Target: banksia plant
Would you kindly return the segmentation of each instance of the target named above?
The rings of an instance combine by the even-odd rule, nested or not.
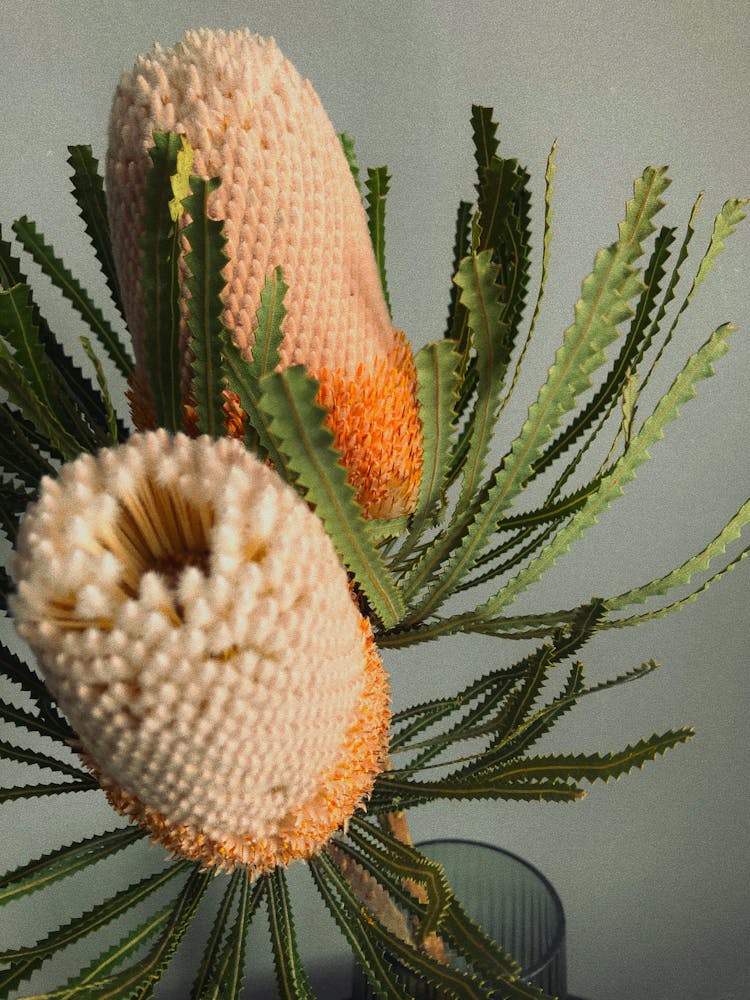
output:
[[[562,609],[514,613],[512,606],[618,498],[727,349],[732,324],[717,325],[648,414],[641,394],[691,301],[744,213],[745,200],[726,201],[692,277],[684,277],[699,201],[683,231],[656,223],[669,182],[665,168],[647,168],[636,182],[611,245],[598,252],[536,398],[516,434],[501,420],[542,307],[549,258],[554,147],[547,163],[539,285],[532,291],[529,175],[515,160],[501,157],[491,110],[475,106],[471,123],[477,163],[476,202],[459,205],[448,327],[414,356],[388,315],[383,246],[386,169],[370,170],[363,204],[351,139],[336,136],[310,87],[269,43],[248,34],[199,32],[142,58],[116,91],[105,185],[89,147],[70,146],[74,195],[123,324],[109,323],[28,217],[12,224],[16,240],[73,306],[100,346],[83,337],[91,373],[81,373],[40,312],[13,245],[0,239],[0,356],[3,530],[16,551],[2,578],[4,599],[34,659],[28,663],[3,646],[0,666],[15,695],[0,708],[6,726],[33,738],[0,742],[1,758],[43,767],[52,777],[3,789],[5,801],[57,796],[63,805],[103,793],[113,807],[113,827],[35,858],[0,877],[0,903],[11,904],[149,839],[163,866],[33,941],[0,951],[0,997],[150,997],[173,956],[194,919],[206,914],[211,928],[193,971],[192,999],[241,996],[249,923],[265,910],[281,996],[314,996],[297,945],[287,865],[301,861],[377,996],[402,1000],[414,977],[449,998],[544,998],[511,956],[467,915],[440,866],[410,843],[403,814],[423,803],[473,799],[572,802],[584,795],[583,783],[617,777],[691,738],[691,728],[669,730],[604,753],[536,753],[536,744],[581,698],[652,673],[654,661],[590,685],[579,652],[598,631],[635,625],[682,607],[741,561],[749,550],[736,547],[750,501],[700,550],[660,578]],[[462,632],[530,642],[523,653],[430,702],[392,707],[379,652]],[[130,913],[123,935],[57,988],[18,993],[57,952]],[[109,391],[107,365],[128,381],[127,400]],[[490,466],[498,423],[504,444],[500,463]]]
[[[416,500],[421,454],[421,435],[414,392],[416,383],[411,351],[402,333],[392,326],[376,253],[382,258],[382,243],[371,243],[365,211],[342,144],[311,86],[282,55],[274,43],[245,32],[189,32],[173,50],[154,49],[121,78],[112,107],[106,177],[113,248],[136,359],[132,404],[142,423],[179,423],[178,405],[189,403],[192,378],[188,306],[189,286],[183,269],[179,350],[184,373],[179,398],[163,398],[146,374],[158,367],[159,335],[143,296],[151,275],[141,253],[145,214],[151,206],[147,191],[154,131],[177,133],[189,141],[195,174],[222,181],[205,199],[208,217],[222,220],[226,256],[221,321],[246,359],[257,358],[257,314],[266,277],[278,266],[288,286],[277,368],[303,364],[321,383],[321,399],[330,413],[329,421],[366,515],[378,518],[410,513]],[[371,212],[377,217],[386,177],[376,170],[371,177]]]

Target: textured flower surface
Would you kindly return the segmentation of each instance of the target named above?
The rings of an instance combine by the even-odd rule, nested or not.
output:
[[[283,56],[274,43],[245,31],[230,32],[191,31],[172,49],[156,47],[121,78],[112,108],[107,166],[107,190],[112,238],[137,365],[134,411],[140,428],[146,424],[143,398],[146,337],[140,261],[143,202],[153,130],[184,133],[195,151],[194,172],[222,179],[209,205],[212,216],[223,221],[228,255],[223,321],[247,356],[252,352],[257,309],[266,276],[280,265],[288,287],[281,365],[302,364],[327,383],[321,398],[335,415],[331,424],[365,513],[373,518],[406,513],[414,508],[421,464],[421,426],[417,415],[414,368],[410,349],[390,319],[360,197],[339,140],[313,88]],[[373,398],[383,401],[374,413],[367,402]],[[341,417],[353,409],[358,414],[351,422]],[[396,407],[385,405],[395,392]]]
[[[64,465],[57,479],[45,478],[38,501],[28,512],[19,537],[14,608],[18,630],[35,651],[49,687],[80,736],[82,753],[116,808],[144,826],[172,852],[227,870],[241,862],[254,874],[315,853],[363,801],[383,763],[389,714],[387,682],[367,624],[351,599],[347,577],[321,524],[296,494],[233,439],[194,438],[159,431],[133,436],[127,444]]]

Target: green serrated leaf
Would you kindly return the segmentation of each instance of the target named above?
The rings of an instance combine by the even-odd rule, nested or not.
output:
[[[0,641],[0,673],[12,682],[16,684],[33,699],[42,721],[57,731],[58,735],[64,739],[75,737],[75,733],[67,722],[60,714],[56,707],[52,696],[41,678],[25,663]]]
[[[140,903],[180,873],[191,867],[188,862],[175,862],[164,870],[141,880],[137,883],[119,892],[51,933],[32,946],[0,952],[0,964],[10,964],[10,968],[0,971],[0,997],[7,997],[8,992],[15,988],[45,962],[49,956],[99,929]]]
[[[390,301],[388,293],[385,260],[385,212],[386,198],[389,188],[390,177],[386,166],[375,168],[368,168],[366,185],[366,208],[369,232],[379,272],[384,297],[390,313]]]
[[[320,387],[301,367],[292,367],[285,371],[268,375],[261,380],[261,409],[271,417],[271,429],[295,476],[297,484],[323,523],[343,562],[351,572],[380,620],[387,626],[396,624],[403,611],[401,596],[380,554],[371,541],[345,470],[333,445],[333,435],[325,425],[326,410],[315,401]]]
[[[374,996],[383,1000],[403,1000],[404,992],[391,963],[371,935],[366,925],[362,926],[362,907],[350,887],[345,877],[336,864],[325,852],[310,859],[308,869],[325,904],[350,947],[356,961],[366,976]]]
[[[62,426],[57,415],[56,400],[51,392],[51,374],[35,319],[30,288],[24,284],[16,284],[9,288],[0,290],[0,331],[6,343],[0,342],[0,383],[10,399],[30,422],[43,430],[55,448],[67,457],[74,457],[81,449],[80,443]]]
[[[453,253],[453,263],[451,275],[456,275],[461,261],[470,253],[470,229],[472,213],[472,206],[470,202],[461,201],[458,206]],[[465,341],[467,325],[467,316],[459,301],[459,287],[452,281],[451,286],[446,336],[454,341],[457,346]]]
[[[499,404],[499,396],[509,359],[508,328],[503,319],[503,310],[497,285],[498,269],[494,262],[492,249],[463,259],[454,280],[461,290],[460,301],[467,311],[474,346],[476,350],[477,396],[471,436],[465,461],[461,494],[457,503],[457,509],[460,514],[474,495],[480,483],[486,457],[491,441]]]
[[[56,720],[49,720],[42,716],[36,716],[26,711],[4,701],[0,701],[0,719],[21,727],[33,733],[49,737],[55,741],[67,747],[68,745],[69,731]]]
[[[71,180],[74,196],[89,237],[111,293],[113,301],[124,319],[124,311],[112,246],[103,181],[98,171],[98,161],[93,157],[91,147],[87,145],[70,145],[68,163],[73,169]],[[127,378],[133,365],[127,360],[128,368],[123,374]],[[123,357],[127,359],[127,353],[123,348]]]
[[[90,781],[91,776],[77,767],[54,757],[27,748],[14,745],[0,739],[0,758],[31,764],[76,778],[80,780]]]
[[[690,357],[668,391],[659,402],[651,415],[632,439],[628,448],[603,479],[600,488],[576,513],[557,534],[554,539],[526,568],[522,570],[496,594],[475,610],[474,615],[479,619],[495,615],[542,575],[601,514],[623,491],[624,486],[634,478],[638,467],[650,457],[649,450],[663,436],[665,427],[679,416],[680,407],[696,395],[696,383],[713,375],[713,363],[728,350],[726,339],[736,329],[730,324],[724,324],[717,329],[698,351]]]
[[[95,961],[83,974],[66,984],[67,995],[73,1000],[77,996],[100,1000],[146,1000],[153,995],[153,990],[171,961],[183,937],[192,923],[212,876],[210,872],[201,871],[195,866],[177,899],[166,908],[161,922],[164,928],[159,939],[145,956],[128,968],[112,976],[101,977],[101,973],[120,963],[121,959],[134,951],[128,935],[120,944],[103,955],[99,964]]]
[[[12,228],[21,244],[52,283],[73,306],[76,311],[89,327],[123,376],[127,378],[133,366],[130,356],[118,336],[88,293],[66,267],[52,247],[38,230],[35,222],[24,216],[12,224]]]
[[[296,935],[284,870],[278,867],[265,877],[267,892],[269,925],[276,978],[279,995],[283,1000],[315,1000],[314,995],[297,948]]]
[[[355,142],[352,136],[345,132],[341,132],[338,137],[358,191],[360,190],[360,173],[357,161],[355,146]]]
[[[247,361],[227,330],[221,331],[222,369],[227,388],[235,394],[247,418],[248,426],[245,438],[246,445],[252,450],[260,450],[263,455],[269,458],[280,475],[289,481],[290,477],[285,460],[278,448],[270,428],[270,419],[260,406],[259,378],[273,371],[279,363],[279,350],[283,337],[281,326],[286,312],[283,302],[288,286],[284,283],[281,268],[277,266],[266,278],[260,300],[252,359]]]
[[[409,539],[399,552],[399,562],[411,550],[443,502],[447,483],[457,402],[460,359],[451,340],[446,339],[440,342],[426,345],[414,356],[417,376],[417,395],[422,432],[422,469],[416,510],[409,524]]]
[[[146,367],[158,425],[172,431],[180,430],[183,423],[180,387],[181,375],[179,285],[180,225],[171,218],[172,180],[177,171],[177,155],[183,148],[183,138],[173,133],[153,132],[154,144],[149,150],[152,166],[148,173],[144,195],[142,250],[142,279],[146,336]]]
[[[265,375],[274,371],[280,363],[280,356],[279,352],[284,335],[281,328],[286,314],[284,299],[289,288],[284,281],[281,267],[277,266],[267,277],[261,294],[259,308],[256,315],[257,322],[251,360],[247,363],[248,377],[257,382]]]
[[[2,460],[2,474],[16,477],[29,488],[36,489],[43,475],[54,475],[54,467],[34,439],[27,432],[28,424],[18,413],[14,413],[6,403],[0,403],[0,439],[3,443]]]
[[[679,744],[686,742],[694,736],[694,729],[684,728],[679,730],[654,735],[620,751],[605,754],[549,755],[538,757],[524,757],[492,771],[493,778],[509,781],[589,781],[615,779],[635,768],[641,768],[643,764]]]
[[[413,881],[424,886],[426,890],[425,911],[419,927],[418,943],[438,931],[452,898],[452,892],[441,865],[429,859],[418,850],[378,828],[353,816],[346,834],[348,838],[379,867],[400,878]]]
[[[145,836],[145,830],[130,826],[84,839],[46,854],[0,877],[0,905],[13,901],[23,896],[45,888],[57,881],[67,877],[121,850]]]
[[[265,887],[258,881],[251,889],[249,879],[245,877],[241,889],[237,915],[222,954],[219,959],[214,979],[199,1000],[239,1000],[243,986],[244,976],[245,954],[248,933],[251,921],[265,895]]]
[[[192,219],[183,232],[190,249],[184,258],[189,272],[186,284],[189,295],[187,299],[187,321],[191,336],[190,347],[193,357],[192,393],[196,406],[199,431],[216,438],[224,431],[222,351],[223,339],[228,336],[222,320],[223,307],[222,296],[226,284],[222,273],[228,259],[225,250],[226,241],[222,223],[208,217],[208,202],[211,195],[220,185],[220,179],[205,180],[197,177],[182,178],[178,171],[175,181],[175,198],[181,195],[181,204]],[[187,184],[191,194],[183,193]]]
[[[87,775],[73,782],[48,783],[0,788],[0,803],[15,800],[67,793],[99,790],[99,783],[92,777]]]
[[[120,438],[116,413],[112,401],[103,367],[100,360],[88,338],[81,336],[80,341],[86,354],[95,370],[96,376],[106,413],[106,424],[109,434],[109,443],[113,445],[117,444]]]
[[[607,608],[611,611],[621,610],[635,603],[643,603],[653,597],[664,595],[678,587],[689,584],[695,574],[705,571],[717,557],[725,553],[727,546],[739,538],[743,528],[750,520],[750,501],[748,499],[715,538],[698,553],[687,560],[680,566],[666,574],[645,584],[627,591],[606,601]]]
[[[634,187],[634,197],[627,203],[625,220],[620,224],[618,242],[596,254],[594,270],[584,282],[582,296],[576,307],[575,321],[567,330],[554,362],[522,429],[503,462],[494,472],[477,502],[448,534],[438,538],[405,587],[407,598],[412,598],[431,580],[427,593],[407,619],[408,623],[425,617],[437,609],[474,565],[510,503],[527,482],[544,447],[563,415],[574,408],[578,395],[591,386],[591,373],[605,361],[604,349],[616,336],[618,324],[631,313],[629,302],[642,286],[631,267],[642,251],[641,242],[653,229],[651,218],[663,205],[660,196],[669,183],[664,169],[648,168]]]

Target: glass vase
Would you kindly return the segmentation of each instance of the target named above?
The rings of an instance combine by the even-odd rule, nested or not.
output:
[[[564,910],[558,894],[544,875],[519,856],[491,845],[469,840],[432,840],[417,845],[426,855],[443,864],[450,885],[470,917],[519,962],[523,971],[523,979],[541,988],[550,996],[567,999]],[[406,970],[399,968],[399,977],[405,982],[406,996],[418,1000],[439,1000],[441,992],[425,984]],[[351,1000],[369,1000],[374,996],[360,970],[355,967]]]

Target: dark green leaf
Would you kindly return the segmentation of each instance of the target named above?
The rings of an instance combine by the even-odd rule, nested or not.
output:
[[[158,425],[173,431],[181,429],[183,423],[180,387],[181,375],[179,287],[179,220],[173,220],[169,205],[173,197],[172,180],[177,171],[177,155],[184,149],[182,137],[172,133],[154,132],[154,146],[149,149],[152,165],[148,175],[144,197],[142,251],[142,276],[146,336],[146,366]]]
[[[223,336],[227,336],[222,319],[223,306],[222,295],[226,284],[222,273],[228,259],[225,250],[226,241],[222,223],[208,217],[208,203],[210,196],[221,183],[219,179],[206,180],[191,175],[190,179],[191,195],[182,200],[183,207],[192,219],[183,232],[190,249],[184,258],[190,275],[187,280],[187,321],[191,336],[190,347],[193,357],[192,391],[197,411],[199,431],[216,438],[224,431],[224,415],[222,405],[223,378],[221,365]]]
[[[85,839],[46,854],[0,877],[0,906],[27,894],[46,888],[50,885],[110,856],[145,836],[145,831],[137,827],[129,826]]]
[[[72,145],[67,147],[70,155],[68,161],[73,170],[71,180],[74,196],[91,242],[101,266],[114,302],[123,318],[125,318],[112,247],[103,182],[98,172],[98,162],[92,155],[91,147],[87,145]],[[124,376],[128,376],[132,367],[128,359],[126,350],[122,348],[123,358],[127,365],[127,370],[120,369]]]
[[[297,948],[296,934],[284,869],[277,867],[265,877],[267,890],[269,927],[278,991],[282,1000],[315,1000],[314,995]]]
[[[47,243],[33,221],[25,216],[13,223],[13,229],[20,243],[52,283],[73,306],[77,312],[89,327],[123,376],[127,377],[132,369],[132,362],[120,339],[97,305],[92,300],[89,295],[56,254],[53,247]]]
[[[366,186],[366,205],[368,226],[381,281],[382,289],[390,312],[390,302],[388,293],[385,260],[385,208],[386,198],[389,188],[390,177],[386,166],[376,168],[368,168]]]

